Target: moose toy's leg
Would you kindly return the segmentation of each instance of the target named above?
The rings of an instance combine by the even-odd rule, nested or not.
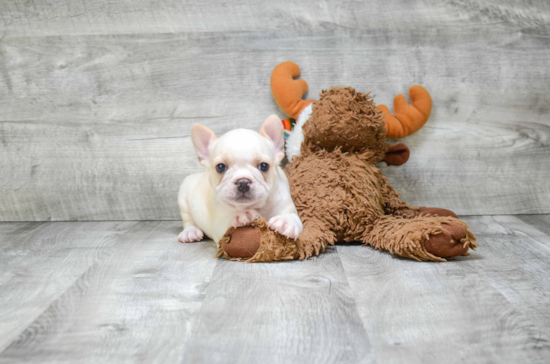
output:
[[[444,259],[466,254],[469,248],[475,249],[477,245],[475,236],[471,233],[465,223],[453,217],[444,217],[422,216],[411,218],[384,216],[377,220],[369,231],[365,233],[361,240],[366,244],[370,245],[379,250],[387,251],[397,255],[418,260],[446,261]]]
[[[400,194],[396,192],[389,182],[387,178],[380,173],[379,177],[381,182],[384,208],[386,215],[390,215],[411,218],[417,216],[451,217],[458,219],[458,216],[453,211],[441,208],[431,207],[417,207],[409,205],[404,201],[399,198]]]
[[[296,259],[300,256],[300,248],[298,240],[290,239],[270,229],[268,223],[265,219],[260,219],[252,222],[251,226],[237,227],[239,228],[230,227],[220,241],[220,246],[217,257],[223,257],[233,260],[244,260],[248,262],[263,262]]]
[[[318,254],[323,251],[328,244],[334,244],[335,240],[334,233],[318,224],[304,224],[304,229],[297,240],[286,237],[270,229],[265,218],[252,222],[251,226],[235,228],[231,227],[220,241],[220,248],[217,256],[235,260],[244,260],[248,262],[262,262],[297,259],[304,259]]]
[[[334,245],[336,241],[335,234],[329,229],[318,223],[306,222],[304,225],[304,231],[299,235],[300,247],[300,255],[299,259],[305,259],[315,255],[318,255],[325,250],[326,246],[330,244]]]

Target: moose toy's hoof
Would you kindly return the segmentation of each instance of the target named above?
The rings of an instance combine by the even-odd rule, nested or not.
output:
[[[250,226],[235,228],[231,233],[228,239],[224,239],[221,243],[221,247],[224,252],[232,258],[250,258],[257,252],[260,245],[261,237],[260,231],[257,228]]]
[[[467,237],[467,229],[461,224],[457,222],[442,223],[443,233],[432,235],[425,242],[425,247],[428,252],[438,257],[445,258],[449,258],[466,254],[469,248],[468,244],[464,244],[460,241]]]

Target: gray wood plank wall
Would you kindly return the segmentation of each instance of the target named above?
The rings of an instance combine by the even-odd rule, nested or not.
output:
[[[303,78],[310,83],[309,97],[316,97],[323,88],[348,84],[362,91],[374,91],[377,102],[391,104],[392,97],[416,83],[426,86],[434,98],[434,112],[425,128],[405,141],[411,148],[412,156],[407,165],[383,170],[408,203],[450,208],[461,214],[495,214],[550,213],[550,4],[546,1],[388,1],[358,2],[349,0],[307,2],[250,0],[237,2],[191,1],[97,1],[92,3],[73,0],[42,1],[0,0],[0,221],[43,220],[179,219],[175,194],[183,177],[199,170],[188,134],[192,123],[202,122],[220,134],[237,127],[257,128],[271,112],[283,116],[270,95],[269,74],[280,61],[293,60],[301,66]]]

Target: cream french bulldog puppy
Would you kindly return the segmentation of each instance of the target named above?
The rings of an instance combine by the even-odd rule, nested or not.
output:
[[[200,124],[194,124],[190,133],[200,164],[206,167],[206,171],[186,177],[180,188],[178,200],[184,228],[177,239],[183,243],[199,241],[206,235],[218,243],[228,228],[248,225],[256,219],[262,217],[267,219],[270,228],[290,238],[296,239],[303,229],[302,223],[298,216],[296,208],[291,198],[288,181],[279,164],[284,156],[284,131],[280,119],[273,114],[264,121],[260,133],[250,130],[242,129],[232,130],[218,139],[210,129]]]

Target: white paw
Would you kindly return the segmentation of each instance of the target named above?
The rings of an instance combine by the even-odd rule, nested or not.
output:
[[[283,214],[272,217],[269,221],[268,224],[271,229],[289,238],[293,239],[297,239],[299,235],[303,228],[301,222],[296,214]]]
[[[198,228],[194,226],[190,226],[186,228],[179,234],[178,239],[179,242],[185,243],[201,241],[204,237],[204,233]]]
[[[234,227],[238,227],[250,225],[251,222],[262,217],[256,210],[247,210],[249,211],[241,212],[233,218],[232,225]]]

